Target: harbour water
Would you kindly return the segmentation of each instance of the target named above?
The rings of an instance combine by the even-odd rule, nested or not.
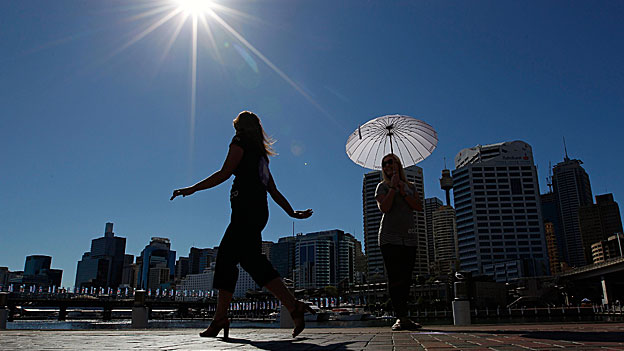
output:
[[[7,329],[30,330],[84,330],[99,329],[110,330],[131,329],[131,320],[116,320],[105,322],[101,320],[81,320],[67,321],[45,320],[20,320],[7,323]],[[385,320],[351,321],[306,322],[306,328],[346,328],[390,326],[395,321],[386,319]],[[173,320],[149,320],[149,329],[201,328],[205,328],[210,324],[210,320],[194,319],[190,320],[178,319]],[[271,321],[243,321],[233,320],[230,325],[234,328],[279,328],[279,322]]]

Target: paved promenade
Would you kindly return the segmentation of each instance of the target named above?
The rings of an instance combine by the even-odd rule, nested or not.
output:
[[[391,350],[395,351],[408,350],[474,350],[560,350],[564,349],[583,350],[624,350],[624,323],[603,323],[581,324],[569,323],[565,324],[498,325],[458,327],[450,326],[428,326],[417,332],[392,332],[387,328],[357,328],[307,329],[296,339],[291,339],[289,330],[279,329],[230,329],[230,340],[198,337],[199,329],[175,329],[62,331],[0,330],[0,350],[127,350],[131,349],[152,350],[273,350],[277,351],[304,350],[361,350],[372,351]]]

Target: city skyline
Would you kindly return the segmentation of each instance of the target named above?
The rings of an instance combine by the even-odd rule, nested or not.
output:
[[[361,182],[366,171],[348,159],[343,148],[349,134],[364,122],[382,115],[400,113],[424,120],[435,128],[440,138],[437,149],[422,164],[426,197],[445,198],[437,183],[445,161],[449,169],[456,153],[465,148],[522,139],[533,147],[541,193],[545,193],[548,164],[562,161],[565,135],[569,157],[583,161],[595,195],[610,193],[620,202],[624,187],[618,180],[624,168],[618,161],[621,148],[612,145],[622,127],[624,77],[618,74],[624,54],[621,44],[623,4],[604,1],[561,4],[536,2],[436,3],[286,2],[216,1],[235,11],[215,10],[224,22],[209,17],[212,38],[200,22],[194,57],[191,20],[179,25],[178,16],[155,26],[168,12],[147,12],[152,4],[164,4],[168,1],[30,1],[0,2],[0,17],[8,30],[0,34],[0,74],[3,78],[0,123],[3,199],[0,203],[1,265],[20,271],[25,257],[34,254],[52,255],[56,266],[64,269],[64,280],[75,275],[75,265],[91,239],[100,235],[102,222],[115,222],[118,235],[127,238],[127,251],[138,253],[153,235],[172,238],[172,250],[184,253],[188,247],[217,247],[229,220],[228,192],[231,183],[170,203],[171,190],[202,180],[221,166],[233,133],[231,121],[244,108],[258,113],[268,133],[276,139],[277,158],[271,158],[271,169],[278,186],[296,209],[314,208],[315,214],[308,220],[295,222],[295,232],[310,232],[339,227],[363,241]],[[293,221],[270,201],[270,219],[262,238],[273,241],[292,232]]]

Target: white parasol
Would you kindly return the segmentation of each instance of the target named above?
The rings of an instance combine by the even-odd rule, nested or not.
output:
[[[404,167],[408,167],[422,161],[431,154],[437,145],[438,140],[436,131],[428,124],[412,117],[401,115],[386,115],[374,119],[360,126],[349,136],[346,146],[346,152],[350,159],[356,163],[366,168],[380,170],[382,157],[392,152],[399,157]]]

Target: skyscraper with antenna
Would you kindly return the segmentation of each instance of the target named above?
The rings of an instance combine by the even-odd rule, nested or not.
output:
[[[567,146],[564,139],[564,160],[556,164],[553,168],[552,182],[557,209],[561,224],[561,229],[557,239],[557,243],[559,247],[562,260],[566,262],[571,266],[576,267],[582,266],[588,264],[586,259],[584,253],[579,220],[579,207],[593,204],[593,199],[590,181],[589,177],[585,170],[582,166],[583,162],[577,159],[570,159],[568,155]]]

